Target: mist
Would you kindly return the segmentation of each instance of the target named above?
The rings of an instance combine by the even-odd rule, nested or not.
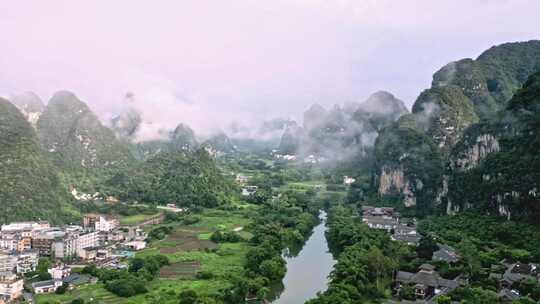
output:
[[[409,108],[423,88],[430,87],[432,73],[451,61],[475,55],[494,45],[510,41],[540,38],[540,2],[521,0],[437,1],[425,0],[396,2],[391,0],[351,1],[294,0],[286,1],[161,1],[157,2],[115,1],[30,1],[0,2],[0,41],[2,45],[0,60],[0,96],[9,97],[27,91],[36,92],[45,102],[58,90],[65,89],[74,92],[105,122],[133,106],[144,119],[138,134],[143,138],[155,138],[163,129],[172,129],[180,122],[190,125],[198,134],[207,134],[237,125],[241,137],[261,136],[256,130],[262,121],[280,117],[294,119],[301,125],[302,114],[311,104],[318,103],[329,109],[334,104],[363,101],[374,92],[383,89],[404,100]],[[136,98],[126,103],[125,96],[130,91]]]

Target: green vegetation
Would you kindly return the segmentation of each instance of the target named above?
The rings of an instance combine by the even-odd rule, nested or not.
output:
[[[33,129],[16,107],[11,104],[6,100],[0,98],[0,200],[2,204],[2,212],[0,212],[0,224],[18,220],[22,221],[42,219],[47,219],[55,223],[63,222],[78,215],[69,205],[71,200],[52,164],[44,155],[38,144],[36,135]]]
[[[403,175],[406,180],[410,181],[410,187],[417,199],[417,212],[427,214],[432,213],[435,207],[432,203],[437,195],[436,190],[442,181],[443,165],[442,155],[431,139],[418,128],[415,118],[411,115],[404,115],[395,124],[383,130],[380,134],[375,144],[375,180],[377,187],[379,182],[378,179],[384,169],[392,169],[403,170]],[[396,189],[387,194],[399,197],[402,193],[402,189]]]
[[[232,184],[222,176],[212,159],[203,148],[193,153],[179,152],[161,153],[133,168],[116,174],[107,184],[108,193],[114,194],[124,200],[163,204],[174,203],[180,206],[195,206],[214,207],[225,204],[228,200],[232,189]]]
[[[500,118],[491,122],[486,122],[472,129],[470,133],[455,150],[456,158],[462,157],[463,151],[476,144],[475,139],[482,134],[489,134],[498,140],[499,146],[499,151],[495,151],[479,161],[476,167],[466,171],[455,170],[451,176],[449,198],[457,204],[463,207],[467,203],[479,210],[492,210],[510,218],[520,218],[537,223],[540,219],[540,200],[537,193],[540,185],[540,158],[538,152],[540,148],[540,79],[540,72],[532,76],[510,101],[506,111],[500,112]]]
[[[99,188],[99,184],[120,169],[130,165],[134,160],[125,144],[117,140],[113,132],[101,124],[97,117],[84,102],[80,101],[72,92],[60,91],[52,97],[37,123],[37,133],[41,145],[56,165],[62,170],[64,182],[69,185],[86,192],[94,191]]]
[[[338,257],[338,261],[330,275],[331,280],[327,290],[314,299],[306,302],[310,304],[320,304],[341,303],[345,304],[360,303],[370,303],[382,298],[387,298],[390,294],[390,287],[393,271],[399,268],[411,269],[420,261],[413,261],[415,254],[412,249],[397,242],[392,241],[384,231],[372,230],[351,216],[351,210],[342,206],[336,206],[329,210],[327,222],[328,229],[327,234],[327,239],[334,255]]]
[[[449,244],[456,248],[463,260],[453,268],[458,272],[467,273],[469,278],[469,286],[458,288],[448,296],[454,301],[464,300],[472,302],[488,299],[493,299],[491,303],[499,303],[499,298],[493,297],[499,287],[499,282],[490,276],[491,272],[502,273],[507,268],[499,263],[503,260],[511,262],[529,263],[540,260],[540,230],[538,226],[530,225],[520,222],[509,221],[488,216],[480,216],[475,213],[469,212],[458,216],[430,217],[422,221],[419,228],[423,233],[433,235],[438,242]],[[536,300],[540,300],[540,284],[526,280],[516,284],[513,288],[520,291],[521,295],[529,296]]]
[[[416,211],[420,214],[446,211],[447,203],[451,202],[450,211],[467,206],[473,206],[480,210],[495,211],[507,216],[517,216],[534,220],[538,218],[538,199],[534,189],[539,189],[537,170],[530,169],[539,167],[537,158],[538,142],[538,99],[537,76],[527,82],[527,89],[519,90],[525,81],[540,65],[540,41],[504,44],[487,50],[476,60],[466,59],[447,65],[434,75],[432,87],[421,94],[413,106],[413,116],[403,117],[399,122],[381,132],[375,144],[376,165],[372,174],[376,183],[383,168],[402,169],[410,191],[416,202]],[[502,150],[498,153],[475,153],[487,149],[478,142],[481,134],[495,137]],[[470,170],[455,170],[455,162],[462,160],[473,159],[472,168],[480,161],[478,167]],[[394,197],[403,195],[404,189],[396,189],[387,194]],[[448,187],[442,181],[448,179]]]

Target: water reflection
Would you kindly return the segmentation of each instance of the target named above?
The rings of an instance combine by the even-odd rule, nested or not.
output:
[[[295,248],[291,248],[284,256],[287,263],[287,272],[283,281],[272,287],[272,292],[269,297],[269,301],[274,304],[300,304],[316,296],[317,292],[326,290],[328,281],[327,276],[331,271],[335,262],[332,256],[329,252],[328,246],[324,234],[326,229],[325,225],[326,213],[322,212],[321,217],[322,221],[319,225],[315,227],[313,233],[303,247]]]

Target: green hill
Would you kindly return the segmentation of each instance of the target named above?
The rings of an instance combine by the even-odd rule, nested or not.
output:
[[[414,131],[410,131],[404,138],[395,139],[402,133],[400,123],[392,125],[381,133],[375,145],[376,159],[372,175],[375,187],[382,198],[397,198],[408,206],[418,205],[417,211],[425,211],[427,206],[432,210],[439,210],[453,213],[479,203],[479,198],[484,203],[490,196],[491,206],[485,210],[493,210],[506,215],[505,204],[500,205],[500,195],[479,194],[474,188],[480,181],[457,176],[462,172],[475,168],[483,158],[500,149],[503,144],[499,139],[500,134],[506,133],[504,141],[513,142],[519,137],[517,132],[508,136],[509,125],[515,126],[517,121],[508,117],[514,117],[512,108],[516,101],[522,99],[519,94],[512,98],[532,72],[540,69],[540,40],[516,43],[509,43],[494,47],[481,54],[476,60],[464,59],[447,65],[435,73],[433,77],[432,87],[421,93],[412,108],[412,114],[408,119],[408,125],[414,125]],[[422,137],[421,147],[435,147],[435,150],[421,149],[409,144]],[[418,162],[410,162],[409,158],[425,161],[426,166],[418,166]],[[431,153],[434,159],[426,157]],[[426,169],[430,174],[423,174]],[[468,194],[471,199],[464,199]],[[431,189],[425,190],[427,184]]]
[[[0,213],[0,223],[18,220],[18,221],[37,219],[49,220],[53,222],[63,222],[71,217],[66,210],[70,201],[67,190],[62,185],[54,167],[39,146],[36,135],[34,130],[17,108],[6,100],[0,98],[0,205],[2,209]]]
[[[98,180],[131,164],[134,160],[127,145],[116,138],[113,131],[102,125],[97,117],[84,102],[80,101],[72,92],[61,91],[54,94],[37,123],[37,133],[41,145],[56,165],[61,168],[66,178],[66,182],[87,191],[93,191]]]

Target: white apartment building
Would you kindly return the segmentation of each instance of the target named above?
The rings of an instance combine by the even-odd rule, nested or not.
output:
[[[85,248],[91,247],[95,247],[99,245],[99,232],[95,231],[96,232],[91,232],[84,234],[79,235],[77,239],[77,255],[80,257],[85,257],[86,253],[82,250]]]
[[[52,279],[55,280],[61,280],[67,277],[71,274],[71,269],[68,267],[64,265],[60,265],[60,266],[49,269],[48,268],[48,273],[51,274]]]
[[[115,218],[107,217],[100,215],[98,220],[95,223],[95,230],[98,231],[108,232],[111,231],[117,227],[119,223],[117,219]]]
[[[28,251],[18,254],[17,263],[17,273],[23,274],[29,272],[35,271],[36,268],[38,264],[39,258],[38,252],[36,251]]]
[[[0,249],[2,249],[10,251],[15,251],[17,250],[20,237],[14,234],[10,233],[2,233],[0,236]]]

